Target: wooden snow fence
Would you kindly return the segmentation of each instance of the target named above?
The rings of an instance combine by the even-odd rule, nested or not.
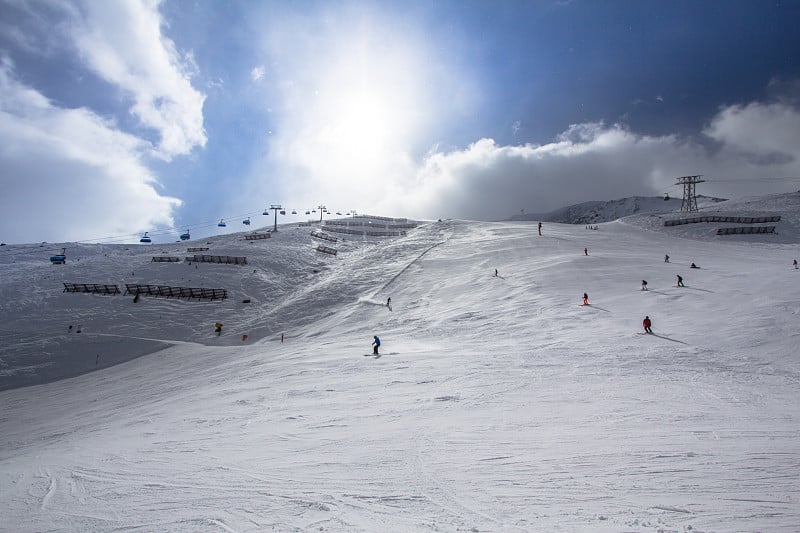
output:
[[[719,235],[748,234],[760,234],[775,233],[776,226],[741,226],[739,227],[734,227],[718,228],[716,234]]]
[[[197,252],[207,251],[210,249],[207,247],[191,247],[187,248],[187,250],[188,253]]]
[[[120,294],[120,290],[117,285],[101,284],[69,283],[65,282],[63,292],[74,293],[85,293],[92,294],[111,295]]]
[[[312,230],[310,234],[313,237],[324,240],[332,242],[338,242],[338,238],[315,230]]]
[[[316,249],[316,251],[332,255],[337,255],[338,251],[336,249],[322,245],[320,243]]]
[[[685,218],[665,221],[663,226],[674,226],[687,224],[715,222],[727,223],[750,224],[777,222],[781,220],[781,216],[755,217],[718,216],[701,216],[697,217]],[[758,231],[752,233],[770,233]]]
[[[173,263],[182,261],[180,257],[168,256],[153,256],[152,258],[152,262],[162,262]]]
[[[271,233],[267,232],[268,233],[257,233],[249,234],[244,236],[244,239],[249,241],[260,240],[271,238]]]
[[[126,284],[126,288],[125,295],[129,294],[138,295],[146,295],[160,297],[182,298],[197,299],[223,300],[227,298],[227,289],[221,289],[178,287],[155,285]]]
[[[232,264],[243,265],[247,264],[247,257],[227,256],[203,255],[195,255],[184,259],[188,262],[201,263]]]

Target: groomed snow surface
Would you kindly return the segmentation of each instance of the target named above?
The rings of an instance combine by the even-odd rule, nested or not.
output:
[[[167,245],[69,245],[66,265],[49,265],[48,257],[63,245],[4,246],[0,253],[0,529],[6,531],[272,531],[791,532],[800,525],[800,272],[791,266],[798,253],[799,194],[781,197],[779,235],[716,237],[709,223],[664,228],[657,217],[641,215],[591,228],[547,223],[538,237],[535,222],[430,222],[396,239],[339,241],[337,257],[317,252],[308,227],[284,226],[269,239],[246,242],[241,234]],[[63,283],[139,283],[228,289],[230,297],[223,302],[63,293]],[[186,246],[209,246],[208,254],[247,257],[248,265],[153,263],[153,255],[187,256]],[[714,212],[775,212],[776,198],[758,204],[718,203]],[[652,317],[655,336],[641,335],[644,315]],[[370,355],[373,334],[383,341],[379,358]],[[225,324],[219,338],[213,333],[216,320]],[[686,288],[675,287],[677,273],[683,276]]]

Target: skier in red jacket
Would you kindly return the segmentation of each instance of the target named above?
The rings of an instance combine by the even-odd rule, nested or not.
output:
[[[647,333],[652,334],[651,326],[652,324],[650,319],[649,316],[646,316],[643,321],[643,326],[646,334]]]

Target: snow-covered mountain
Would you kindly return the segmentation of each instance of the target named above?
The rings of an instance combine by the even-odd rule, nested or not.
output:
[[[564,207],[548,213],[528,214],[519,214],[511,217],[510,221],[533,221],[552,222],[568,224],[594,224],[616,220],[631,215],[645,213],[667,213],[680,211],[682,199],[673,197],[647,197],[636,196],[608,201],[591,201]],[[706,207],[725,200],[721,199],[698,196],[698,207]]]
[[[541,237],[534,222],[428,222],[400,237],[319,241],[309,227],[283,226],[267,240],[245,240],[245,233],[163,245],[17,245],[0,247],[0,504],[6,531],[563,531],[620,532],[794,531],[800,521],[800,443],[799,278],[800,193],[718,203],[716,213],[781,215],[774,234],[716,235],[717,222],[664,226],[681,213],[641,213],[589,228],[545,221]],[[227,289],[226,300],[194,300],[129,294],[102,295],[65,293],[63,283],[133,284]],[[189,247],[209,248],[199,253],[248,259],[246,264],[154,262],[153,258],[190,256]],[[67,264],[51,265],[48,257],[66,247]],[[373,335],[383,339],[379,357],[371,356]],[[650,316],[655,335],[644,335],[641,323]],[[336,256],[316,251],[320,242],[338,250]],[[217,337],[214,322],[225,324]],[[687,287],[675,287],[678,274]]]

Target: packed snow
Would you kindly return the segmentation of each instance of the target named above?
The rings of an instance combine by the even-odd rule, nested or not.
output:
[[[713,205],[714,212],[781,214],[776,234],[717,236],[711,223],[664,227],[663,220],[680,214],[641,214],[596,226],[544,223],[540,237],[535,222],[431,221],[398,238],[339,238],[336,256],[318,252],[309,227],[286,224],[268,239],[247,242],[242,233],[163,245],[32,244],[0,247],[0,528],[9,531],[516,531],[661,532],[796,531],[800,520],[800,333],[800,273],[791,262],[800,258],[800,193]],[[132,283],[228,289],[224,301],[64,293],[62,283]],[[187,257],[187,247],[209,247],[208,254],[247,257],[247,265],[152,261],[153,256]],[[65,246],[68,263],[52,266],[47,258]],[[652,318],[654,336],[642,332],[645,314]],[[379,356],[371,355],[373,334],[382,338]],[[679,273],[687,287],[675,287]]]

